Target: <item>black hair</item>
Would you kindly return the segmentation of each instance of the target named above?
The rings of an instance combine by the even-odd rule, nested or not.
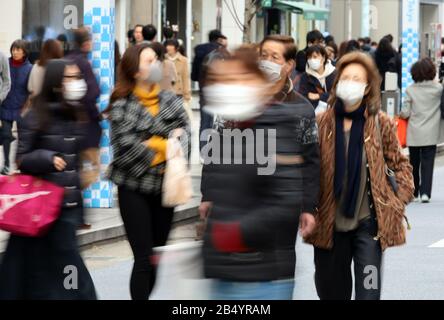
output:
[[[134,34],[134,29],[130,29],[127,33],[127,37],[129,41],[129,43],[133,44],[135,43]]]
[[[218,30],[211,30],[209,33],[209,40],[210,42],[214,42],[222,38],[226,39],[226,37]]]
[[[157,35],[157,30],[155,26],[151,24],[144,26],[142,30],[142,34],[145,41],[153,41]]]
[[[10,48],[10,52],[12,57],[12,53],[13,49],[22,49],[24,53],[25,57],[25,60],[29,55],[29,44],[27,41],[20,39],[18,39],[13,42]]]
[[[179,50],[180,45],[178,41],[176,40],[166,40],[164,43],[164,47],[166,48],[168,46],[174,46],[176,50]]]
[[[431,59],[427,57],[418,61],[414,64],[413,65],[411,69],[411,74],[413,79],[415,83],[434,80],[436,76],[436,69],[435,65]]]
[[[331,35],[330,35],[325,38],[325,42],[326,46],[331,46],[336,45],[336,43],[334,37]]]
[[[306,40],[307,44],[313,43],[317,41],[324,41],[324,38],[322,34],[319,30],[314,30],[307,33]]]
[[[165,48],[161,43],[157,42],[153,42],[147,47],[150,48],[156,53],[157,57],[158,60],[162,62],[165,60],[166,49]]]
[[[389,34],[383,37],[384,38],[388,39],[390,43],[392,43],[394,39],[393,35]]]
[[[80,49],[84,43],[91,40],[92,39],[90,31],[85,27],[81,27],[73,31],[73,35],[74,43],[77,49]]]
[[[324,67],[327,63],[328,61],[328,55],[326,49],[323,47],[318,45],[314,45],[314,46],[309,47],[306,52],[307,62],[308,65],[308,60],[310,56],[314,53],[320,54],[321,55],[324,57]]]
[[[53,113],[56,112],[65,119],[72,120],[78,120],[80,110],[78,110],[74,107],[68,105],[63,96],[63,84],[65,68],[76,64],[70,60],[62,59],[49,60],[45,68],[45,73],[40,94],[36,98],[33,107],[38,118],[39,125],[39,129],[42,130],[47,127],[51,120]]]
[[[377,48],[377,52],[380,53],[391,53],[395,50],[394,49],[389,38],[385,37],[383,37],[379,43]]]
[[[172,28],[170,27],[164,27],[163,30],[163,35],[166,40],[172,39],[174,36],[174,32]]]
[[[68,42],[68,38],[67,38],[66,34],[59,34],[56,39],[57,40],[61,42],[65,42],[64,43]]]
[[[353,40],[348,41],[345,52],[348,53],[355,51],[359,51],[361,48],[359,42],[357,40],[351,39]]]

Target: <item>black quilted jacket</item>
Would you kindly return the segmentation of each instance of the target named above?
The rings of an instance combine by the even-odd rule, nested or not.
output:
[[[249,146],[246,140],[223,139],[224,132],[213,135],[212,139],[220,139],[220,160],[225,159],[229,163],[219,162],[205,165],[203,169],[201,189],[204,201],[211,201],[213,206],[209,215],[204,241],[203,253],[206,277],[237,281],[266,281],[293,278],[295,269],[295,246],[300,214],[304,212],[314,213],[316,207],[319,188],[319,158],[318,135],[313,106],[299,94],[295,93],[290,95],[284,103],[270,105],[262,115],[247,125],[243,124],[239,130],[246,133],[245,129],[253,129],[255,137],[254,146]],[[244,151],[242,164],[229,164],[234,154],[230,156],[223,152],[223,145],[231,147],[241,143],[241,148],[254,150],[261,145],[261,129],[272,134],[272,129],[276,130],[276,150],[277,160],[276,170],[270,175],[258,175],[261,160],[247,165]]]

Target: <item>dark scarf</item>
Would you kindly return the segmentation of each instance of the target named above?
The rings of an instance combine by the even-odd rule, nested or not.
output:
[[[350,113],[346,112],[342,101],[338,100],[335,106],[336,121],[335,162],[335,172],[334,185],[335,197],[339,200],[343,191],[343,187],[345,172],[345,151],[344,130],[343,123],[345,118],[353,120],[348,148],[347,171],[347,188],[344,201],[345,207],[344,215],[348,218],[354,218],[361,177],[361,171],[362,157],[364,138],[364,129],[365,119],[364,114],[366,109],[365,105],[361,105],[358,109]]]
[[[12,59],[12,66],[18,68],[16,67],[20,67],[24,64],[25,60],[26,59],[16,60],[15,61],[12,57],[11,61]]]

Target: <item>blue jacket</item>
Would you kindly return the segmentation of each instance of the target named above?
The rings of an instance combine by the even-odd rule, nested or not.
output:
[[[12,57],[9,60],[10,71],[11,85],[11,89],[8,94],[6,98],[3,102],[1,106],[1,120],[16,121],[20,118],[20,113],[23,106],[28,98],[29,94],[27,87],[28,87],[28,81],[30,73],[32,68],[32,64],[27,60],[19,67],[14,67],[12,64]]]
[[[205,58],[212,52],[220,47],[219,43],[213,42],[209,42],[211,43],[206,43],[196,46],[195,51],[195,55],[192,66],[192,70],[191,77],[192,81],[197,81],[200,83],[201,81],[203,65],[205,61]]]

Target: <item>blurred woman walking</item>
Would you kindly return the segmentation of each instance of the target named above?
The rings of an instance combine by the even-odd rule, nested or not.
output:
[[[14,299],[83,300],[96,299],[95,289],[90,275],[79,252],[76,236],[76,229],[83,217],[83,203],[80,186],[79,167],[79,155],[82,150],[87,117],[83,104],[79,101],[86,92],[86,84],[79,69],[74,63],[63,60],[53,60],[47,64],[41,93],[36,99],[32,108],[19,123],[19,142],[17,154],[17,165],[22,173],[47,180],[65,189],[62,205],[61,214],[47,234],[42,237],[26,237],[11,235],[0,268],[0,299]],[[66,266],[74,266],[77,276],[74,290],[65,287]],[[73,99],[74,94],[77,98]]]

